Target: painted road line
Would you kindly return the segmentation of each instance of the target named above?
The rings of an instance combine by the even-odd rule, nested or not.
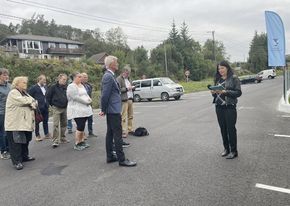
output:
[[[283,118],[290,118],[290,115],[282,115]]]
[[[156,108],[167,107],[167,105],[155,105],[157,106],[151,105],[153,106],[135,106],[133,107],[140,108]]]
[[[290,138],[290,135],[284,135],[278,134],[274,134],[275,137],[285,137]]]
[[[255,187],[263,189],[275,191],[279,192],[286,193],[290,194],[290,189],[283,188],[272,186],[267,185],[263,184],[261,184],[257,183],[255,186]]]

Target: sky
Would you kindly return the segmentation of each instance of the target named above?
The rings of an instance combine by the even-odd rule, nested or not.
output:
[[[290,38],[289,34],[290,30],[290,0],[179,0],[166,0],[162,1],[146,0],[113,0],[109,1],[93,0],[16,0],[0,0],[0,21],[5,24],[12,23],[20,23],[19,19],[8,18],[2,15],[10,15],[23,18],[31,18],[34,14],[43,14],[46,20],[54,19],[57,24],[70,25],[77,28],[84,29],[94,29],[99,28],[101,32],[106,32],[109,28],[121,27],[128,39],[128,44],[132,50],[142,45],[149,50],[155,47],[167,38],[173,21],[179,30],[183,21],[187,24],[192,38],[202,44],[208,39],[212,39],[212,31],[214,31],[215,40],[223,42],[227,55],[232,62],[237,61],[247,61],[250,44],[256,31],[259,33],[266,31],[264,11],[269,10],[278,13],[282,19],[284,23],[286,38],[286,53],[290,53]],[[73,12],[74,16],[69,14],[68,10]]]

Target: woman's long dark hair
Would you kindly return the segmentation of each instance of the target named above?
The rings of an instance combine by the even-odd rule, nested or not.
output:
[[[227,61],[224,60],[222,61],[218,64],[217,63],[216,73],[214,78],[214,82],[216,85],[219,80],[220,80],[221,76],[218,70],[219,66],[223,66],[227,68],[227,78],[231,76],[233,76],[234,72],[233,74],[233,69],[232,69]]]

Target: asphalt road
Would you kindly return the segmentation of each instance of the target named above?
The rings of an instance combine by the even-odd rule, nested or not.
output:
[[[290,138],[275,135],[290,135],[290,114],[284,114],[277,111],[277,106],[282,94],[282,78],[267,80],[259,84],[251,84],[242,86],[243,94],[238,103],[238,120],[237,125],[239,158],[232,160],[226,160],[219,155],[222,150],[222,143],[210,92],[200,92],[183,96],[181,100],[164,102],[158,101],[135,103],[135,126],[145,126],[149,131],[151,136],[143,137],[129,137],[126,141],[131,142],[131,147],[125,149],[126,155],[130,159],[138,161],[138,166],[134,168],[126,168],[120,167],[116,164],[105,164],[105,119],[95,116],[94,130],[98,137],[89,139],[91,147],[84,151],[73,151],[73,135],[68,135],[71,143],[63,145],[56,149],[52,149],[48,140],[38,143],[33,141],[30,147],[31,156],[36,157],[36,161],[27,163],[22,171],[16,171],[8,160],[0,160],[0,205],[12,206],[17,205],[25,206],[100,205],[131,206],[148,205],[157,206],[181,205],[210,206],[214,205],[247,206],[280,206],[290,205],[290,194],[256,187],[256,183],[283,188],[290,189]]]

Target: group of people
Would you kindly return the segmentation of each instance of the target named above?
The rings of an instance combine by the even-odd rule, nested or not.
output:
[[[39,142],[43,140],[39,132],[39,122],[35,122],[35,115],[36,111],[41,114],[43,118],[42,122],[44,134],[44,138],[52,140],[52,147],[57,148],[60,144],[69,142],[65,135],[67,128],[67,123],[72,124],[71,120],[75,121],[76,125],[74,150],[82,151],[90,146],[86,141],[85,128],[88,121],[88,132],[89,136],[94,136],[92,124],[93,124],[92,93],[92,85],[88,83],[88,75],[85,73],[75,72],[71,75],[72,81],[67,87],[68,76],[65,74],[59,74],[56,83],[47,88],[45,75],[40,75],[37,80],[37,83],[27,90],[28,78],[23,76],[15,77],[11,85],[8,81],[9,77],[9,71],[4,68],[0,68],[0,139],[1,159],[11,159],[14,166],[17,170],[23,169],[23,162],[32,161],[36,159],[29,156],[29,143],[32,139],[32,132],[35,131],[35,140]],[[106,116],[107,125],[106,142],[106,159],[107,163],[118,162],[120,166],[132,167],[137,165],[137,163],[126,158],[123,148],[130,146],[123,139],[130,135],[134,134],[133,123],[133,95],[134,87],[131,82],[130,77],[130,71],[125,68],[117,78],[115,73],[118,69],[118,59],[114,56],[107,56],[104,61],[106,69],[102,78],[101,87],[101,109],[99,116]],[[238,157],[237,144],[237,134],[235,125],[237,118],[237,113],[236,109],[237,99],[242,93],[239,79],[233,73],[232,69],[225,60],[218,64],[214,81],[216,85],[221,85],[224,89],[211,91],[216,107],[216,113],[222,136],[224,148],[221,156],[231,159]],[[53,120],[53,133],[51,137],[48,126],[49,108],[51,108]],[[70,124],[68,131],[72,129]]]
[[[86,73],[74,72],[71,76],[72,82],[67,86],[68,76],[65,74],[59,74],[56,83],[48,87],[46,83],[46,76],[42,74],[37,79],[37,83],[28,89],[28,78],[23,76],[15,77],[10,85],[9,81],[9,71],[4,68],[0,68],[0,93],[1,97],[0,114],[0,139],[1,159],[11,159],[12,163],[18,171],[24,168],[23,162],[36,160],[29,156],[29,144],[32,139],[32,134],[35,130],[35,140],[39,142],[45,139],[51,139],[52,143],[52,148],[56,148],[62,143],[68,143],[69,141],[66,137],[67,124],[72,120],[76,122],[75,140],[74,149],[80,151],[85,149],[90,146],[86,141],[85,127],[88,125],[88,137],[97,137],[93,132],[92,88],[93,89],[92,85],[88,83],[88,76]],[[107,69],[104,74],[102,81],[101,109],[100,116],[107,116],[107,126],[108,128],[106,137],[107,163],[110,163],[118,161],[120,166],[135,166],[136,162],[130,161],[125,158],[123,147],[128,147],[130,144],[122,140],[129,134],[133,134],[133,106],[132,108],[133,87],[129,79],[129,71],[125,70],[120,76],[120,82],[119,84],[113,74],[118,68],[117,58],[109,55],[105,60],[105,65]],[[35,121],[35,113],[41,113],[44,137],[41,137],[39,129],[40,123]],[[53,120],[53,132],[50,136],[48,123],[50,107]],[[73,129],[70,126],[69,130]]]

